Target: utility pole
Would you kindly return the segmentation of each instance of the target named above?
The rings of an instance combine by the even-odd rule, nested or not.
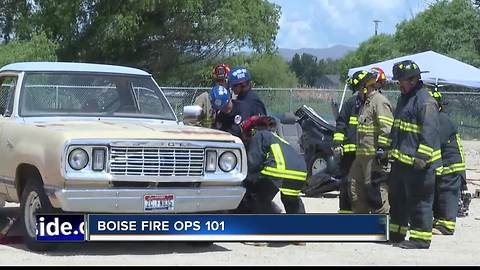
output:
[[[375,23],[375,37],[378,33],[378,24],[382,21],[378,20],[374,20],[373,22]]]

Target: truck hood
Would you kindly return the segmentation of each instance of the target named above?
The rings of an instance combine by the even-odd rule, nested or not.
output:
[[[40,132],[44,131],[54,133],[63,137],[67,140],[72,139],[91,139],[136,140],[176,140],[215,141],[234,142],[241,143],[240,139],[228,133],[221,131],[199,127],[187,126],[171,121],[140,119],[104,119],[100,118],[90,119],[64,119],[54,120],[42,118],[24,120],[25,125],[30,125]]]

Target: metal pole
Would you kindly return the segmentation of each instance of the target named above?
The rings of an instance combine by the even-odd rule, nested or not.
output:
[[[339,108],[339,112],[340,112],[343,106],[343,104],[347,88],[347,87],[348,86],[346,82],[345,84],[341,100]]]
[[[378,20],[374,20],[373,22],[375,23],[375,37],[378,33],[378,24],[382,21]]]
[[[289,105],[289,112],[292,112],[292,101],[293,89],[290,89]]]

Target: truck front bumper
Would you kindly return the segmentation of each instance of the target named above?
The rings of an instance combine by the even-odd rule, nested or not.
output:
[[[189,188],[174,188],[140,189],[128,188],[76,189],[70,188],[52,190],[48,193],[53,206],[60,208],[66,212],[95,213],[185,213],[208,212],[236,209],[240,203],[245,193],[245,188],[241,186],[207,186],[209,187]],[[144,206],[144,195],[165,195],[173,194],[175,198],[173,210],[165,210],[145,211]]]

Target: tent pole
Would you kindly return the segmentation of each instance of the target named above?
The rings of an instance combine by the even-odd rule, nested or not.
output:
[[[341,100],[339,108],[339,112],[341,111],[343,106],[345,95],[347,88],[347,87],[348,86],[346,82],[345,84]]]

